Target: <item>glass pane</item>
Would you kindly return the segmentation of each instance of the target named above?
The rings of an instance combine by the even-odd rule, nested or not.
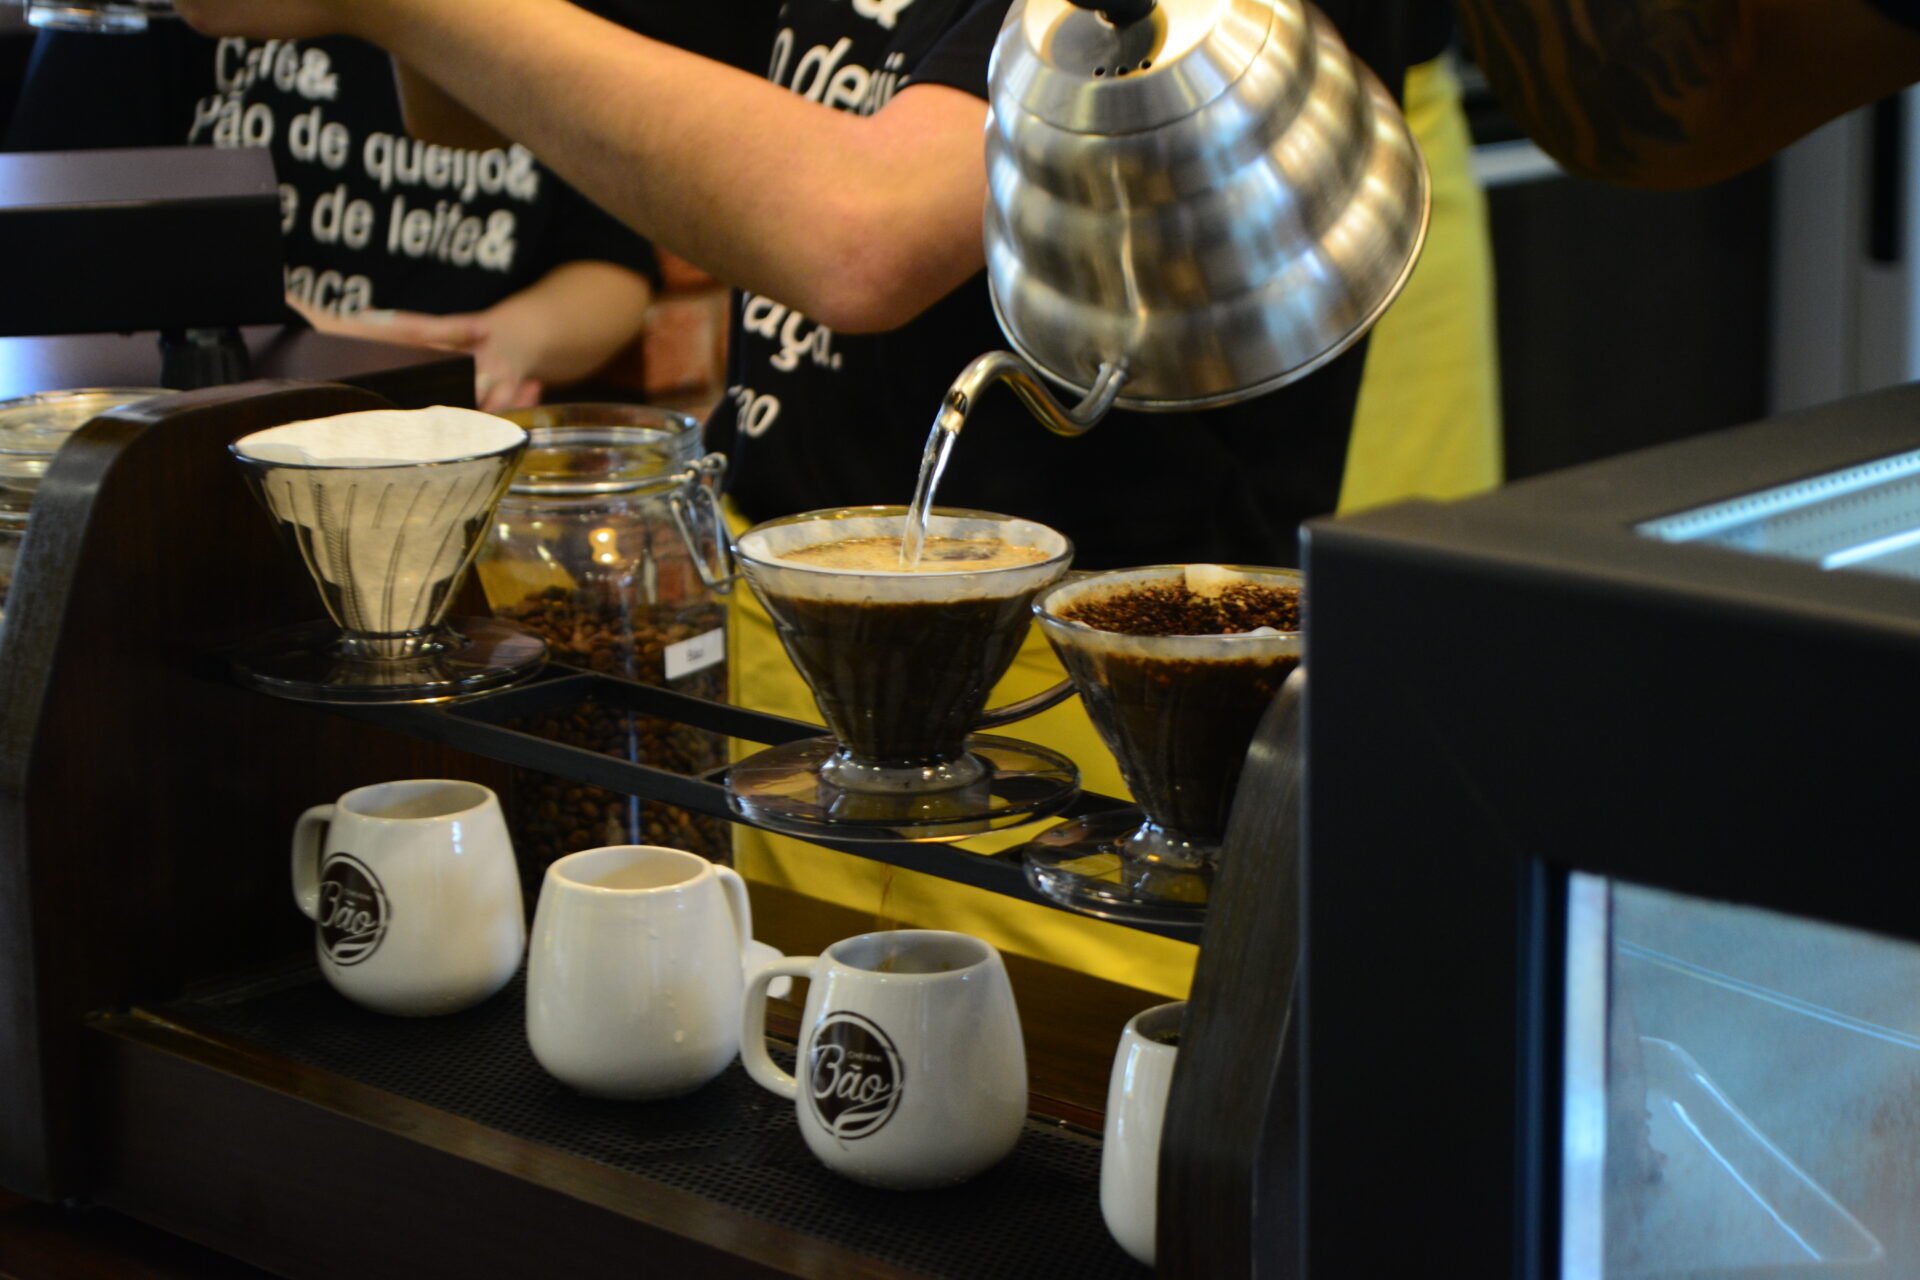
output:
[[[1920,1277],[1920,946],[1776,914],[1582,877],[1574,889],[1570,956],[1564,1273],[1570,1277]]]
[[[1811,562],[1824,569],[1853,569],[1920,578],[1920,451],[1898,455],[1646,522],[1636,527],[1641,534],[1673,542],[1703,542],[1748,552]]]

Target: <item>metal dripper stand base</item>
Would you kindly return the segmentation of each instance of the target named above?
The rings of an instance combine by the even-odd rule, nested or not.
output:
[[[513,623],[490,618],[458,617],[417,636],[369,639],[346,634],[331,623],[318,622],[269,635],[228,656],[236,677],[246,686],[289,699],[326,703],[381,703],[438,701],[501,687],[538,671],[548,653],[543,638]]]
[[[1101,918],[1138,924],[1197,925],[1204,920],[1212,888],[1216,850],[1198,850],[1150,822],[1139,808],[1122,808],[1087,815],[1044,832],[1021,851],[1029,881],[1040,894],[1062,906]]]
[[[963,755],[948,764],[878,770],[892,776],[836,781],[847,754],[831,735],[805,739],[764,750],[730,767],[727,778],[729,807],[744,820],[763,828],[810,840],[949,842],[1029,823],[1064,810],[1079,795],[1079,772],[1068,758],[1052,750],[1011,738],[976,733],[967,738]]]

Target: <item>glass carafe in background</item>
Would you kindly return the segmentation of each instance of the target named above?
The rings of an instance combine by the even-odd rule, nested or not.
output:
[[[33,28],[57,31],[114,34],[133,34],[146,30],[150,19],[175,17],[171,0],[22,0],[27,24]]]
[[[0,622],[4,621],[7,596],[15,572],[33,500],[55,455],[74,431],[99,414],[151,396],[169,394],[160,388],[94,388],[46,392],[0,401]]]
[[[536,631],[549,642],[550,661],[722,703],[729,695],[725,624],[729,567],[715,493],[725,461],[718,455],[701,457],[698,421],[686,416],[636,404],[549,405],[508,415],[531,433],[530,444],[477,565],[493,613]],[[723,863],[731,859],[726,822],[528,770],[516,770],[509,815],[524,874],[535,889],[547,864],[571,852],[611,844],[655,844],[686,850]],[[726,737],[593,701],[514,726],[571,745],[682,773],[697,774],[726,763]]]

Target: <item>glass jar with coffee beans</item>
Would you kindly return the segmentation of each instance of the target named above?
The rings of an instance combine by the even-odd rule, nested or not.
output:
[[[687,416],[635,404],[548,405],[508,415],[530,432],[529,445],[477,567],[493,612],[542,634],[554,662],[718,702],[728,698],[724,595],[730,570],[715,494],[725,461],[718,455],[700,456],[699,423]],[[509,817],[532,901],[546,866],[558,856],[590,847],[629,843],[666,845],[725,862],[731,850],[726,822],[529,770],[515,770]],[[639,763],[693,775],[726,762],[725,737],[589,700],[559,713],[534,716],[511,727]]]

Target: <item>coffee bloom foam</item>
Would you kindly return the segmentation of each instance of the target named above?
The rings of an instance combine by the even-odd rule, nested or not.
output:
[[[824,544],[863,539],[898,539],[904,531],[904,514],[888,512],[874,515],[846,516],[830,512],[772,522],[753,528],[739,538],[736,551],[749,578],[760,590],[791,598],[858,603],[906,603],[1008,598],[1043,587],[1065,573],[1072,549],[1064,535],[1036,522],[982,515],[933,515],[929,522],[929,537],[962,541],[993,541],[1041,550],[1044,558],[1003,567],[965,563],[912,569],[831,567],[790,559],[794,553]]]

